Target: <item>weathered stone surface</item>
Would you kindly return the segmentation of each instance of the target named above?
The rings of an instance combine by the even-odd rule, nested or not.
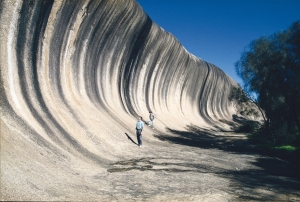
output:
[[[69,1],[39,0],[5,0],[0,2],[1,52],[1,92],[1,200],[8,200],[126,200],[173,201],[235,200],[240,196],[262,199],[284,199],[288,197],[299,197],[294,189],[298,181],[287,188],[290,194],[276,194],[276,189],[257,188],[254,183],[236,193],[235,188],[243,184],[236,177],[241,174],[248,180],[252,178],[252,174],[236,173],[238,169],[250,170],[261,175],[261,181],[266,182],[273,177],[263,178],[259,167],[252,165],[255,160],[255,155],[248,156],[238,155],[226,149],[228,145],[215,147],[219,142],[196,141],[194,135],[199,136],[206,134],[195,130],[184,132],[186,126],[212,130],[222,136],[220,129],[229,131],[229,127],[218,119],[231,120],[234,109],[228,99],[229,90],[237,84],[217,67],[190,54],[182,46],[171,34],[166,32],[151,20],[134,0],[77,0]],[[142,116],[147,121],[149,109],[156,113],[155,130],[146,127],[143,132],[144,144],[142,148],[137,147],[126,137],[125,133],[135,141],[135,125],[137,116]],[[227,159],[233,159],[233,163]]]

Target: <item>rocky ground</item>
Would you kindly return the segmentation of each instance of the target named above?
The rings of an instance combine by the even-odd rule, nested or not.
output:
[[[228,132],[214,132],[202,130],[193,126],[188,126],[186,132],[168,129],[165,135],[152,130],[153,135],[143,136],[143,147],[137,147],[135,135],[127,133],[120,136],[120,140],[127,144],[130,155],[108,160],[102,165],[85,164],[71,166],[58,163],[51,168],[48,173],[41,173],[39,167],[28,166],[28,171],[24,171],[27,177],[24,183],[19,181],[6,184],[2,180],[2,200],[26,200],[59,201],[64,200],[71,201],[78,200],[101,201],[300,201],[300,186],[299,167],[283,160],[265,155],[262,151],[250,145],[245,135]],[[40,185],[38,178],[46,184]],[[10,187],[14,183],[18,189]],[[15,176],[19,178],[21,170]],[[23,190],[18,187],[22,183]],[[9,171],[16,172],[16,168]],[[14,162],[14,166],[19,163]]]
[[[300,191],[299,170],[296,166],[282,160],[266,156],[259,150],[250,145],[245,135],[233,133],[213,133],[190,127],[188,131],[177,131],[169,129],[173,136],[169,136],[160,134],[154,135],[159,139],[165,141],[159,144],[151,142],[147,142],[147,136],[143,148],[136,148],[136,157],[115,162],[111,164],[105,177],[113,190],[111,196],[121,200],[125,199],[136,200],[146,199],[152,201],[160,200],[173,201],[300,201]]]

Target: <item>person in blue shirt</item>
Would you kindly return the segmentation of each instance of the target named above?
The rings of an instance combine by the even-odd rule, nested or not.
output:
[[[136,124],[136,132],[138,144],[139,147],[143,146],[142,145],[142,132],[144,125],[143,120],[142,122],[142,117],[139,117],[138,122]]]

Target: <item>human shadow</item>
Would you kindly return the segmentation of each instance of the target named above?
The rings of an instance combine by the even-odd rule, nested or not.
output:
[[[278,158],[275,158],[262,150],[257,148],[249,143],[246,137],[231,132],[229,133],[223,132],[221,136],[215,131],[206,130],[194,125],[187,125],[184,131],[176,130],[169,128],[166,129],[168,133],[164,134],[155,135],[155,137],[163,141],[166,141],[173,144],[204,149],[216,149],[221,150],[227,153],[242,155],[246,157],[250,155],[254,157],[256,161],[250,161],[249,164],[250,164],[249,168],[242,169],[238,168],[233,170],[228,170],[220,172],[216,172],[215,174],[225,178],[230,178],[232,185],[232,189],[239,189],[243,190],[245,188],[244,192],[247,193],[247,189],[251,189],[253,192],[261,187],[266,186],[270,187],[270,189],[279,190],[283,189],[288,192],[298,195],[297,197],[300,197],[299,186],[300,188],[300,181],[299,164],[288,162]],[[229,159],[221,159],[229,164],[232,161]],[[264,198],[261,194],[260,199]],[[255,198],[255,194],[253,194],[254,199]]]
[[[135,144],[138,145],[126,132],[125,134],[130,141]]]

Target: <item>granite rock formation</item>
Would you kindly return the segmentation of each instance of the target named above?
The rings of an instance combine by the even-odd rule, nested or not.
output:
[[[141,115],[147,121],[149,111],[156,113],[155,130],[149,128],[143,129],[148,139],[158,144],[160,140],[152,134],[167,133],[166,128],[181,130],[188,125],[195,125],[206,129],[229,130],[229,126],[219,121],[221,119],[230,120],[235,112],[232,103],[227,99],[231,88],[238,85],[219,68],[189,53],[172,34],[168,33],[151,20],[135,0],[56,1],[52,0],[5,0],[0,2],[1,52],[1,92],[1,182],[2,196],[9,198],[14,194],[26,198],[30,187],[38,193],[43,194],[40,188],[45,181],[58,182],[69,182],[69,175],[74,174],[76,169],[92,168],[100,165],[99,171],[111,162],[131,153],[128,149],[128,142],[123,141],[125,131],[134,138],[136,118]],[[70,167],[74,168],[73,173],[69,172]],[[60,177],[55,177],[58,171]],[[31,184],[25,182],[30,179]]]

